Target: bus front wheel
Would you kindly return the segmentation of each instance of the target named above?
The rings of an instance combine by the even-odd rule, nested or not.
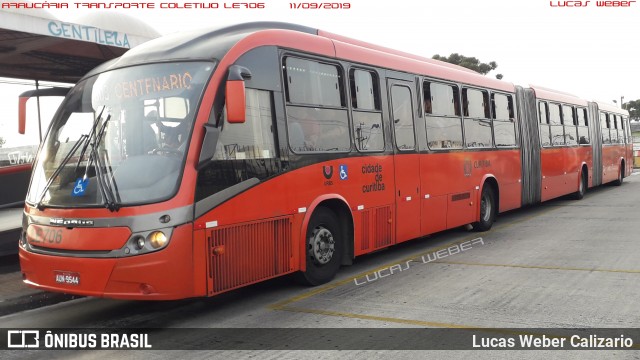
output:
[[[332,280],[335,276],[340,266],[343,247],[343,243],[341,227],[337,217],[334,212],[325,207],[319,207],[314,212],[308,224],[305,240],[306,252],[306,268],[304,272],[298,274],[298,281],[310,285],[318,285],[326,283]]]
[[[488,184],[484,184],[482,192],[480,202],[480,217],[479,221],[473,224],[473,229],[480,232],[487,231],[491,228],[496,216],[496,211],[495,194],[493,188]]]

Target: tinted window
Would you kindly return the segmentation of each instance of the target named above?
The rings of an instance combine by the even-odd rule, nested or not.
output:
[[[564,125],[565,141],[565,145],[573,145],[577,144],[577,131],[575,125],[576,121],[574,115],[574,110],[572,106],[562,105],[561,110],[562,108],[562,121]]]
[[[600,117],[602,136],[602,140],[603,144],[608,144],[611,142],[609,130],[609,121],[608,114],[604,113],[600,113]]]
[[[295,152],[345,152],[351,149],[347,110],[343,107],[344,91],[342,85],[341,71],[337,66],[300,58],[288,57],[285,61],[284,71],[287,87],[287,120],[288,136],[291,149]],[[308,106],[297,106],[299,104]]]
[[[336,66],[313,61],[290,57],[285,59],[285,72],[287,87],[287,94],[289,103],[339,107],[343,106],[341,92],[341,78],[339,70]]]
[[[462,128],[460,116],[459,95],[458,86],[432,82],[425,82],[424,85],[425,122],[427,130],[427,142],[430,149],[458,149],[463,147],[462,134]]]
[[[587,113],[587,109],[583,108],[578,108],[576,112],[577,116],[577,122],[578,126],[588,126],[588,120]]]
[[[463,113],[465,117],[478,118],[490,118],[489,106],[488,101],[488,92],[479,90],[471,89],[463,89],[463,103],[464,111]]]
[[[561,113],[559,104],[555,104],[551,103],[553,104],[549,104],[549,123],[553,125],[558,125],[562,124],[561,122],[561,118],[560,113]]]
[[[495,142],[496,147],[508,147],[515,146],[516,144],[515,126],[512,96],[511,95],[497,94],[492,94],[493,114],[494,121],[493,122],[493,127]]]
[[[415,148],[415,139],[413,117],[413,108],[411,98],[411,92],[409,88],[405,86],[401,86],[393,85],[391,92],[392,98],[393,122],[395,130],[396,146],[401,150],[407,150]]]
[[[374,72],[356,69],[352,69],[350,73],[350,83],[352,103],[353,131],[356,148],[361,151],[380,151],[384,149],[384,138],[382,124],[382,114],[380,110],[380,97],[378,87],[378,79]]]
[[[588,124],[588,117],[586,108],[576,108],[576,117],[578,125],[577,132],[578,130],[578,144],[589,144],[590,140]]]
[[[276,148],[274,142],[275,137],[273,132],[274,130],[272,112],[271,100],[269,92],[260,90],[250,89],[246,89],[246,122],[238,124],[231,124],[225,123],[217,144],[217,147],[214,158],[218,160],[234,160],[249,159],[272,158],[276,156]]]
[[[351,78],[350,80],[352,96],[352,105],[354,109],[367,110],[380,110],[378,85],[377,78],[374,73],[367,71],[354,69],[356,70],[351,70]]]
[[[290,146],[296,152],[342,152],[349,151],[350,147],[350,143],[347,114],[346,110],[328,109],[324,109],[320,110],[315,108],[305,107],[287,106],[287,118]]]
[[[426,114],[453,116],[460,116],[459,105],[459,99],[458,88],[455,86],[437,83],[424,82],[425,106],[425,110]]]
[[[487,119],[477,119],[465,118],[464,120],[465,142],[467,147],[472,148],[481,148],[492,147],[492,137],[491,120]]]
[[[564,126],[560,125],[551,125],[550,127],[552,143],[550,143],[554,146],[558,146],[563,145],[565,144],[564,135]]]
[[[547,147],[551,145],[550,136],[550,130],[549,125],[544,124],[540,124],[540,136],[541,144],[543,147]]]
[[[366,112],[361,112],[353,111],[353,120],[355,143],[358,150],[365,151],[380,151],[384,149],[384,140],[382,124],[382,117],[380,113]]]
[[[539,119],[541,124],[548,124],[547,109],[547,103],[545,102],[539,102],[539,112],[538,110],[539,115]]]

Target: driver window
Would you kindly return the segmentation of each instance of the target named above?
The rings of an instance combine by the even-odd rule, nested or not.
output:
[[[228,123],[226,117],[226,111],[223,112],[224,116],[224,123],[217,146],[214,158],[217,160],[230,160],[261,159],[272,158],[276,157],[274,128],[272,112],[271,97],[268,91],[246,88],[246,119],[245,123],[233,124]]]

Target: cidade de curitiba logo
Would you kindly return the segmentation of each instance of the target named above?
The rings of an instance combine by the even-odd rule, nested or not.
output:
[[[148,349],[153,347],[149,342],[148,334],[140,333],[86,333],[82,332],[68,333],[55,333],[50,330],[7,330],[7,348],[12,349]],[[95,331],[95,329],[90,330],[86,331]]]

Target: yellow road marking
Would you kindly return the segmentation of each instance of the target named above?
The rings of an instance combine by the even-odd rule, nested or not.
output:
[[[526,265],[512,264],[497,264],[475,263],[464,262],[446,261],[434,261],[430,263],[448,264],[459,265],[475,266],[490,267],[504,267],[515,268],[534,269],[553,270],[574,271],[595,272],[618,273],[630,273],[635,274],[640,273],[640,270],[627,270],[609,269],[587,268],[577,268],[567,267],[547,266]]]
[[[339,281],[336,281],[282,301],[266,306],[272,310],[284,310],[283,307],[299,301],[303,300],[339,287],[353,281],[354,277],[356,279],[371,275],[378,271],[388,268],[391,266],[406,262],[437,251],[442,250],[461,243],[481,237],[496,231],[502,230],[519,223],[524,222],[543,215],[557,209],[554,206],[543,210],[538,213],[528,216],[497,227],[495,226],[488,231],[481,233],[476,233],[435,248],[431,248],[426,251],[411,255],[402,259],[398,260],[358,274]]]
[[[507,329],[476,326],[436,322],[408,319],[359,314],[353,313],[312,309],[295,307],[283,307],[278,310],[296,313],[302,313],[323,315],[337,317],[385,322],[426,327],[478,330],[482,332],[488,332],[513,335],[532,335],[538,337],[546,336],[550,338],[568,338],[571,336],[565,335],[556,335],[548,333],[532,332],[524,330],[524,331],[511,330]],[[640,349],[640,344],[634,344],[629,348]],[[588,328],[580,328],[579,330],[584,331],[588,330]],[[557,329],[549,328],[548,330],[553,331]],[[620,349],[609,349],[612,350],[622,350]],[[561,328],[558,330],[564,330]]]
[[[281,310],[290,312],[315,314],[348,318],[368,320],[396,323],[413,325],[425,327],[453,328],[466,329],[477,329],[480,327],[475,327],[463,325],[434,322],[417,320],[386,317],[343,312],[313,309],[294,307],[284,307],[278,310]]]

